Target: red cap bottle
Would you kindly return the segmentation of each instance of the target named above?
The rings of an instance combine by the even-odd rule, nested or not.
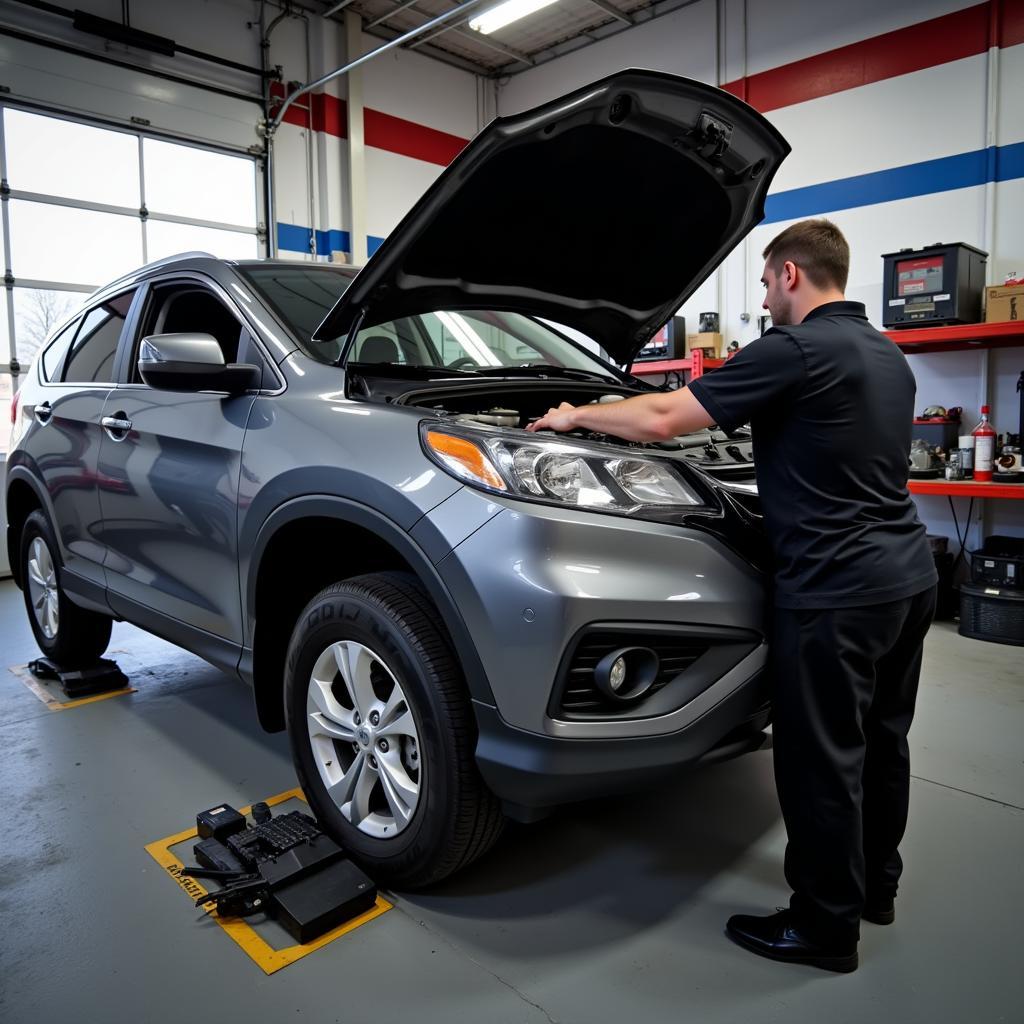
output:
[[[972,432],[975,442],[974,465],[974,480],[981,482],[992,482],[996,432],[989,421],[989,406],[985,405],[981,407],[982,420]]]

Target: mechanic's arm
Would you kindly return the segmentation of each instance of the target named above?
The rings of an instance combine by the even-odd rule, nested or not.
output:
[[[614,402],[574,407],[566,402],[526,427],[528,431],[551,430],[561,432],[577,429],[584,429],[608,434],[630,441],[651,441],[666,440],[710,426],[714,420],[687,387],[671,392],[637,396]]]

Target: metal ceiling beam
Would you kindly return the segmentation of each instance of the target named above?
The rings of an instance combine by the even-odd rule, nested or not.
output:
[[[387,21],[394,16],[407,9],[415,6],[417,0],[404,0],[406,1],[392,10],[365,25],[364,29],[371,29]]]
[[[331,6],[327,11],[323,12],[321,16],[325,18],[329,18],[342,10],[355,1],[353,0],[340,0],[342,1]]]
[[[503,54],[532,67],[534,62],[530,56],[523,52],[503,44],[495,42],[488,37],[478,32],[464,30],[460,26],[468,23],[471,17],[467,17],[437,32],[433,33],[424,39],[415,41],[406,48],[415,49],[420,46],[430,43],[435,39],[449,31],[456,35],[471,40],[476,44]]]
[[[410,49],[414,49],[419,45],[423,45],[444,34],[448,31],[452,31],[461,26],[467,24],[470,18],[466,17],[451,25],[446,26],[444,29],[433,33],[416,43],[409,46]],[[424,13],[417,8],[417,13]]]
[[[456,28],[453,33],[462,37],[470,39],[479,45],[495,50],[529,66],[533,66],[535,63],[531,56],[515,49],[492,41],[479,33],[466,31]]]
[[[475,60],[432,44],[428,44],[417,52],[469,73],[486,77],[494,73],[494,66],[481,63],[479,57]],[[390,40],[395,38],[403,33],[386,24],[370,29],[367,34],[379,39]]]
[[[532,63],[537,67],[623,32],[670,14],[701,1],[699,0],[667,0],[667,2],[654,4],[637,12],[634,24],[608,23],[589,32],[586,36],[577,36],[546,49],[535,51],[531,56]],[[510,70],[509,65],[492,72],[491,77],[501,79],[522,73],[525,69]]]
[[[637,24],[636,20],[604,0],[586,0],[591,4],[614,18],[631,26]]]
[[[437,37],[452,30],[455,34],[471,40],[475,43],[503,54],[527,65],[532,65],[533,61],[527,54],[489,39],[479,33],[465,31],[459,27],[468,23],[473,15],[468,15],[445,26],[441,29],[411,43],[406,48],[411,50],[429,44]],[[369,28],[377,26],[390,17],[404,10],[410,10],[425,17],[431,17],[431,13],[416,6],[417,0],[397,2],[396,7],[385,16],[365,27]],[[486,72],[491,72],[490,68],[479,66]],[[421,32],[424,26],[420,26]]]

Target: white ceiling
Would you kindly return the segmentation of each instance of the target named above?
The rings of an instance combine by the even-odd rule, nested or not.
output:
[[[560,0],[487,36],[468,28],[469,18],[496,5],[501,0],[483,0],[466,12],[403,45],[461,68],[492,77],[503,77],[521,72],[691,4],[698,0]],[[458,5],[452,0],[351,0],[341,5],[330,0],[314,0],[319,12],[341,20],[348,9],[359,14],[366,32],[384,39],[394,39]]]

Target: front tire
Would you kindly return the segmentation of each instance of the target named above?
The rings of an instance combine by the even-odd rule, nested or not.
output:
[[[409,889],[426,887],[455,872],[483,854],[499,836],[504,823],[499,804],[481,780],[474,758],[476,731],[465,683],[447,640],[428,612],[429,600],[415,578],[398,572],[362,576],[324,588],[305,608],[293,632],[286,663],[285,690],[288,729],[299,781],[319,821],[376,880]]]
[[[40,509],[29,514],[22,530],[20,552],[20,566],[24,597],[29,619],[37,644],[46,657],[62,667],[73,668],[86,666],[96,661],[105,651],[109,643],[112,626],[111,618],[76,605],[65,593],[61,579],[64,570],[59,559],[59,549],[48,518]]]

